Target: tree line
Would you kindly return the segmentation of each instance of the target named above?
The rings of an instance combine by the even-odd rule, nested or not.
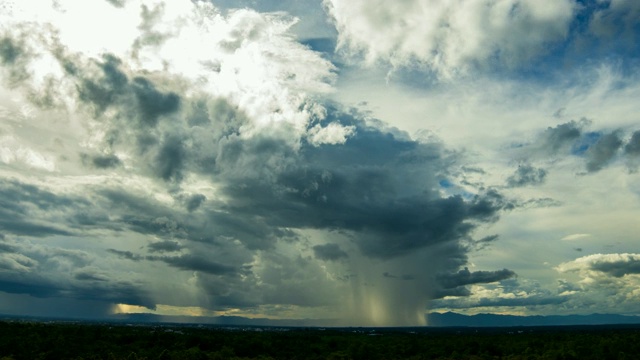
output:
[[[398,329],[343,329],[291,328],[287,329],[191,327],[140,325],[130,326],[113,324],[10,322],[0,322],[0,360],[43,359],[107,360],[122,359],[140,360],[163,359],[233,360],[308,359],[314,360],[327,359],[372,359],[554,359],[634,359],[640,354],[640,327],[612,327],[550,328],[544,329],[518,328],[494,330],[454,329],[412,332]]]

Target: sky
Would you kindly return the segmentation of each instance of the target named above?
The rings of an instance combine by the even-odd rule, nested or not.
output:
[[[0,0],[0,314],[102,318],[124,313],[320,320],[348,326],[424,326],[427,312],[551,315],[602,313],[640,315],[640,63],[640,2],[632,0],[288,0],[282,1]]]

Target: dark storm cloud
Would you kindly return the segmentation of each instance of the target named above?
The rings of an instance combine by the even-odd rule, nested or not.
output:
[[[347,253],[341,249],[339,245],[334,243],[328,243],[330,244],[317,245],[313,247],[314,254],[317,259],[328,261],[334,261],[349,257]]]
[[[94,156],[91,160],[93,165],[98,168],[113,168],[118,166],[122,164],[120,160],[117,156],[113,155],[97,155],[99,156]]]
[[[159,177],[166,181],[178,181],[182,180],[186,152],[184,148],[183,139],[174,135],[170,135],[162,141],[154,160],[155,170]]]
[[[17,251],[17,247],[10,244],[2,243],[0,243],[0,253],[14,253]],[[0,236],[0,240],[4,239],[2,238],[4,237]]]
[[[104,114],[105,110],[112,107],[122,112],[121,117],[128,119],[133,117],[142,128],[155,127],[158,123],[160,117],[176,112],[180,106],[181,99],[177,93],[170,91],[164,92],[158,89],[156,84],[150,79],[144,76],[135,76],[131,78],[124,69],[123,60],[111,54],[105,54],[100,61],[92,60],[86,65],[72,59],[63,57],[59,60],[65,64],[71,76],[75,77],[78,83],[77,88],[79,100],[92,105],[97,116]]]
[[[488,283],[495,282],[511,278],[516,276],[516,273],[510,270],[506,269],[495,271],[480,271],[470,272],[466,266],[463,270],[459,270],[457,273],[451,274],[442,274],[437,276],[437,279],[440,285],[445,289],[449,289],[467,285],[482,283]]]
[[[547,175],[547,171],[541,168],[536,168],[528,164],[523,164],[518,166],[518,168],[513,175],[507,178],[507,185],[510,187],[520,187],[530,185],[536,185],[540,184],[544,182]]]
[[[258,288],[260,293],[258,296],[262,304],[283,304],[303,306],[324,306],[338,302],[332,291],[332,285],[319,263],[311,258],[299,256],[290,257],[284,256],[274,251],[266,255],[263,259],[275,265],[265,269],[260,275],[262,285]]]
[[[89,186],[75,199],[39,190],[38,195],[14,197],[24,188],[18,185],[0,194],[0,215],[0,229],[8,233],[26,234],[9,228],[9,224],[29,224],[34,234],[37,225],[49,227],[41,230],[42,236],[55,234],[52,228],[58,223],[71,226],[73,231],[108,230],[127,237],[132,232],[155,239],[139,252],[113,249],[100,250],[111,261],[132,260],[131,266],[144,266],[145,262],[163,263],[175,269],[202,273],[200,286],[215,298],[214,305],[251,306],[261,303],[309,305],[328,304],[330,291],[308,287],[309,280],[325,278],[316,260],[334,261],[351,257],[336,241],[312,248],[316,259],[291,259],[274,256],[277,241],[297,241],[298,229],[315,229],[343,234],[366,256],[379,259],[399,258],[433,246],[443,250],[444,271],[456,271],[467,259],[469,248],[460,244],[472,241],[472,233],[478,226],[496,221],[500,212],[514,206],[494,189],[476,194],[441,196],[439,182],[461,158],[439,142],[418,142],[396,129],[390,129],[361,114],[327,103],[327,118],[310,120],[309,129],[316,125],[326,128],[329,124],[354,127],[344,144],[314,144],[295,130],[277,123],[256,134],[242,133],[255,123],[229,99],[214,99],[205,95],[184,98],[170,75],[136,72],[114,55],[107,54],[97,60],[83,60],[62,53],[58,58],[75,86],[77,99],[107,134],[98,146],[104,153],[84,155],[85,171],[105,169],[134,179],[139,176],[165,187],[175,203],[163,202],[140,190],[104,184]],[[140,284],[108,281],[95,269],[83,269],[77,264],[72,280],[84,285],[75,296],[150,306]],[[192,175],[211,180],[216,196],[207,202],[203,194],[179,196],[190,191],[182,181]],[[255,297],[258,282],[248,264],[256,253],[281,267],[265,270],[262,299]],[[159,9],[147,9],[148,37],[135,46],[153,45],[152,23]],[[499,274],[478,272],[470,274],[466,284],[481,282]],[[56,297],[66,286],[54,284],[49,293],[46,280],[39,292]],[[570,135],[560,135],[562,128],[548,137],[560,147]],[[66,210],[57,223],[46,214],[48,209]],[[412,280],[414,272],[392,269],[404,280]],[[246,282],[237,281],[238,273],[248,276]],[[34,216],[30,206],[42,210]]]
[[[40,298],[48,298],[52,297],[61,298],[89,300],[137,305],[153,308],[154,304],[144,290],[140,283],[116,279],[103,273],[95,267],[89,266],[94,260],[90,254],[77,250],[70,250],[52,247],[15,242],[14,246],[18,252],[11,254],[0,254],[0,265],[13,263],[19,265],[9,272],[0,271],[0,291],[15,294],[25,294]],[[69,268],[74,269],[70,273]]]
[[[98,185],[65,206],[69,211],[59,223],[71,225],[74,231],[109,230],[155,236],[162,241],[149,244],[147,250],[154,255],[111,249],[106,251],[119,258],[140,263],[147,261],[161,262],[180,270],[201,272],[210,282],[214,278],[236,279],[239,273],[251,273],[253,269],[239,267],[256,251],[271,252],[279,240],[296,241],[298,234],[292,230],[308,228],[345,233],[367,257],[391,259],[433,246],[442,246],[451,260],[444,270],[454,270],[466,262],[467,247],[457,245],[461,240],[470,241],[472,232],[481,224],[495,221],[501,211],[510,207],[509,201],[493,189],[470,197],[440,195],[438,182],[460,158],[441,143],[418,143],[397,129],[388,129],[358,113],[341,110],[329,104],[327,117],[321,121],[322,128],[332,123],[353,127],[354,131],[344,144],[312,145],[304,137],[296,144],[276,131],[243,136],[240,129],[251,124],[251,119],[228,100],[207,98],[182,99],[169,79],[136,73],[118,58],[108,54],[97,60],[81,61],[70,56],[62,57],[68,76],[75,81],[78,98],[107,130],[103,143],[99,145],[105,153],[80,155],[87,168],[124,172],[123,161],[114,154],[124,153],[128,169],[169,186],[176,204],[163,203],[135,190]],[[244,284],[234,280],[221,289],[201,283],[201,287],[215,297],[214,306],[254,306],[261,302],[303,305],[328,303],[330,291],[308,290],[308,278],[316,276],[309,272],[290,279],[282,272],[265,281],[266,292],[262,299],[247,300],[247,296],[255,296],[255,279]],[[201,194],[179,196],[181,181],[191,174],[209,177],[215,182],[216,193],[226,201],[209,201]],[[100,273],[83,270],[74,273],[74,280],[92,286],[83,297],[99,298],[91,289],[106,285]],[[317,246],[313,250],[316,258],[327,261],[346,259],[348,255],[338,243]],[[130,300],[122,302],[152,306],[134,292],[135,284],[130,284]],[[11,225],[28,220],[23,209],[21,216],[13,215]],[[302,262],[291,265],[310,270],[313,265]],[[127,298],[125,285],[116,299]],[[157,254],[182,250],[186,255]],[[54,234],[53,229],[42,229],[42,236]],[[414,277],[406,274],[399,277],[409,281]],[[21,201],[7,201],[10,208]],[[232,248],[235,243],[241,244],[242,250]],[[50,220],[42,226],[55,227]],[[47,296],[57,296],[56,289]]]
[[[464,286],[452,288],[447,289],[443,288],[439,288],[435,289],[431,298],[435,300],[437,305],[438,299],[442,299],[446,297],[467,297],[472,295],[472,294],[469,288]]]
[[[230,214],[259,217],[272,226],[300,228],[310,227],[330,230],[339,229],[351,232],[362,252],[371,257],[391,258],[428,246],[468,237],[478,223],[494,221],[508,202],[498,193],[492,190],[476,196],[468,201],[459,196],[441,198],[434,189],[437,185],[435,174],[444,171],[453,159],[440,144],[423,144],[403,139],[369,126],[350,115],[335,111],[331,115],[342,124],[356,126],[356,134],[341,145],[303,146],[298,155],[288,154],[286,166],[272,182],[262,178],[243,177],[223,188],[230,200],[223,208]],[[249,156],[246,151],[258,148],[242,143],[234,146],[236,154],[233,159]],[[262,157],[269,152],[279,152],[279,146],[260,146],[262,152],[255,155]]]
[[[96,204],[90,199],[89,194],[58,194],[31,184],[26,184],[16,180],[0,179],[0,229],[10,234],[29,236],[42,237],[57,235],[78,236],[83,230],[96,229],[118,229],[118,224],[112,221],[100,204]]]
[[[114,254],[121,258],[128,259],[126,260],[139,261],[144,259],[143,255],[135,254],[130,251],[124,251],[113,249],[107,249],[106,251],[110,253]]]
[[[180,105],[180,98],[176,93],[172,92],[164,93],[158,90],[150,80],[143,77],[135,77],[132,84],[132,88],[138,103],[138,108],[140,112],[142,121],[145,125],[152,126],[156,125],[160,116],[170,114],[176,111]]]
[[[592,146],[589,149],[586,153],[587,161],[586,167],[589,172],[595,172],[601,170],[616,154],[623,144],[617,131],[612,133],[606,134],[600,137],[596,143]]]
[[[114,154],[93,155],[85,154],[81,154],[81,158],[84,164],[100,169],[108,169],[115,168],[122,165],[122,161]]]
[[[87,281],[102,281],[100,282],[108,281],[108,276],[105,274],[95,270],[96,269],[82,269],[75,272],[74,277],[76,280]]]
[[[109,225],[115,227],[122,229],[127,229],[134,232],[147,235],[154,235],[161,238],[182,237],[188,236],[188,231],[186,228],[184,214],[180,209],[176,209],[156,201],[139,193],[132,193],[126,189],[120,188],[106,188],[97,190],[97,195],[102,196],[101,206],[110,211],[112,215],[112,219]]]
[[[197,255],[186,254],[188,255],[174,256],[150,256],[146,258],[149,260],[166,262],[165,263],[176,268],[187,271],[197,271],[207,273],[213,275],[230,275],[237,274],[240,270],[235,267],[222,264]]]
[[[472,241],[471,246],[473,249],[480,250],[484,249],[488,247],[499,239],[499,235],[496,234],[488,236],[482,238],[478,240]]]
[[[640,274],[640,261],[636,258],[630,258],[625,260],[611,261],[598,261],[591,264],[591,269],[598,271],[603,272],[607,274],[618,278],[622,277],[626,275],[636,274]]]
[[[109,107],[115,104],[119,99],[119,97],[124,96],[128,87],[129,83],[128,77],[120,68],[122,61],[115,56],[108,54],[103,55],[102,62],[95,63],[102,72],[102,77],[87,77],[79,79],[78,91],[80,100],[93,104],[97,115],[101,114]],[[83,76],[77,72],[76,75]]]
[[[10,217],[4,217],[4,219],[0,221],[0,229],[1,229],[13,234],[29,236],[42,237],[54,235],[73,235],[73,233],[64,229],[62,229],[53,225],[47,225],[39,224],[36,222],[23,219],[15,218],[12,221]],[[0,217],[5,216],[5,211],[0,210]]]
[[[415,276],[410,274],[404,274],[399,276],[397,275],[392,274],[388,272],[384,272],[382,275],[386,278],[397,279],[408,281],[415,280]]]
[[[556,152],[562,148],[569,147],[580,138],[582,125],[576,121],[572,121],[567,123],[561,124],[554,127],[550,127],[542,134],[544,149],[551,152]]]
[[[145,307],[149,309],[156,309],[156,302],[149,296],[143,284],[126,281],[82,281],[86,284],[83,287],[75,286],[70,293],[64,295],[66,297],[87,300],[105,301],[117,304],[122,303],[132,305],[137,305]]]
[[[182,206],[176,207],[161,203],[151,198],[134,193],[122,188],[108,188],[98,190],[98,194],[102,196],[104,201],[101,205],[112,214],[111,221],[103,226],[109,226],[113,228],[127,229],[140,234],[153,235],[171,242],[178,238],[200,243],[224,245],[228,240],[221,241],[217,239],[236,239],[240,241],[249,249],[254,250],[271,248],[279,238],[286,238],[294,235],[291,231],[267,224],[263,218],[259,218],[246,212],[234,212],[213,208],[204,208],[197,212],[185,212]]]
[[[121,209],[121,213],[127,213],[144,215],[147,214],[149,218],[156,218],[165,214],[166,210],[153,200],[138,193],[134,193],[124,188],[103,188],[96,191],[97,195],[101,196],[115,208]]]
[[[7,37],[0,39],[0,59],[3,65],[10,65],[16,62],[21,55],[22,55],[22,51],[21,47],[16,45],[11,38]]]
[[[632,157],[640,157],[640,131],[635,131],[632,136],[631,138],[624,148],[624,151],[627,156]]]
[[[485,244],[493,243],[494,242],[499,239],[499,235],[495,234],[493,235],[487,236],[481,239],[476,241],[476,243]]]
[[[196,210],[206,201],[206,197],[204,195],[200,194],[194,194],[189,196],[184,200],[186,209],[190,212],[192,212]]]
[[[14,86],[29,78],[31,76],[27,67],[30,57],[32,56],[24,40],[24,36],[20,32],[21,29],[16,29],[15,34],[0,34],[0,65],[7,69],[8,80],[10,86]]]
[[[184,247],[175,241],[162,241],[160,242],[155,242],[148,245],[149,251],[152,252],[175,252],[180,250]]]
[[[46,283],[42,281],[36,282],[23,282],[18,280],[8,279],[7,280],[0,278],[0,288],[4,292],[18,294],[27,294],[36,297],[52,297],[60,294],[61,289],[51,284]]]
[[[48,213],[52,210],[65,210],[71,212],[77,207],[87,206],[87,202],[80,198],[74,198],[55,194],[32,185],[25,184],[14,180],[0,179],[0,229],[8,233],[31,236],[72,235],[72,232],[61,224]]]

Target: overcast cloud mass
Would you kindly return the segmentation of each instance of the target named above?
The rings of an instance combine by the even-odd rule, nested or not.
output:
[[[0,1],[0,314],[106,317],[120,313],[148,312],[161,315],[238,316],[283,319],[332,319],[336,325],[424,325],[427,312],[537,314],[640,313],[640,251],[638,244],[640,207],[639,26],[640,3],[631,0],[377,1],[349,0],[262,1],[56,0]]]

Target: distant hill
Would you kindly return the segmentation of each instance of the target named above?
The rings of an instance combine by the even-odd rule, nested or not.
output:
[[[640,324],[640,316],[628,316],[616,314],[567,315],[562,316],[558,315],[548,316],[523,316],[490,314],[464,315],[451,312],[445,313],[432,313],[427,316],[428,324],[435,327],[502,327],[525,326],[550,326],[573,325],[589,325]]]

